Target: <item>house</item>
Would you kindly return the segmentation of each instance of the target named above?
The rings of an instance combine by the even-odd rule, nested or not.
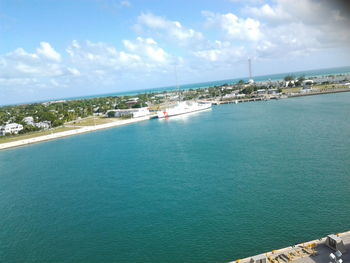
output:
[[[39,122],[34,124],[37,128],[46,130],[50,128],[51,126],[51,122],[49,121],[42,121],[44,122]]]
[[[258,89],[256,92],[257,95],[265,95],[267,92],[267,90],[265,89]]]
[[[125,102],[127,106],[128,105],[130,107],[138,103],[139,99],[138,97],[132,97],[134,98],[130,98]]]
[[[276,89],[268,89],[268,94],[273,95],[277,95],[278,94],[278,90]]]
[[[288,87],[294,87],[295,85],[295,81],[293,80],[289,80],[291,81],[285,81],[285,85],[286,89]]]
[[[230,94],[226,94],[226,95],[221,98],[223,99],[229,99],[237,97],[236,96],[236,94],[232,93]]]
[[[22,122],[23,121],[26,125],[28,125],[34,126],[34,118],[30,116],[23,118]]]
[[[314,81],[312,80],[304,80],[302,83],[301,93],[305,93],[310,92],[312,91],[312,87],[314,83]]]
[[[8,134],[18,134],[22,129],[23,131],[23,126],[20,124],[15,123],[11,123],[0,127],[0,135],[3,136],[7,135]]]

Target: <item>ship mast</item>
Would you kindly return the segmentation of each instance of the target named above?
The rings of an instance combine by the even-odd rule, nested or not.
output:
[[[249,57],[248,61],[249,69],[249,79],[252,79],[252,69],[251,64],[251,60]]]
[[[178,83],[177,68],[175,64],[174,69],[175,73],[175,77],[176,87],[178,95],[178,100],[180,103],[180,91]]]

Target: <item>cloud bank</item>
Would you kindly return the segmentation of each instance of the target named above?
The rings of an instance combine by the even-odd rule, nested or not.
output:
[[[161,85],[173,80],[174,65],[180,70],[183,81],[201,81],[200,77],[204,75],[215,80],[229,75],[236,66],[251,58],[258,62],[279,61],[286,59],[303,59],[314,54],[326,53],[336,49],[340,52],[348,49],[350,41],[349,19],[337,5],[330,5],[327,1],[305,0],[301,1],[275,0],[271,2],[251,1],[241,2],[241,9],[235,12],[218,13],[203,9],[201,13],[202,18],[197,28],[191,28],[178,21],[169,19],[150,12],[144,12],[134,19],[132,29],[135,35],[134,39],[120,39],[120,45],[116,46],[108,43],[85,40],[72,40],[65,50],[58,51],[54,47],[54,43],[40,42],[34,51],[28,51],[23,48],[18,48],[8,53],[0,55],[0,68],[1,104],[12,103],[21,95],[26,96],[21,100],[38,98],[43,99],[49,93],[58,98],[70,94],[78,95],[78,89],[81,94],[91,94],[110,91],[127,90],[129,86],[135,89],[147,87],[142,84],[147,81],[154,86]],[[131,2],[121,0],[120,5],[124,7],[132,7]],[[233,6],[239,1],[232,1]]]

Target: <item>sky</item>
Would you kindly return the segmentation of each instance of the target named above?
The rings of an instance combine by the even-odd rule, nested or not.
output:
[[[344,7],[332,0],[178,0],[174,1],[160,0],[0,0],[0,105],[106,93],[136,90],[175,85],[175,67],[180,84],[246,77],[248,73],[248,58],[252,60],[253,76],[333,67],[350,66],[350,20]]]

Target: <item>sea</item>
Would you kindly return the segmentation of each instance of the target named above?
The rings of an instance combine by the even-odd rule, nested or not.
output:
[[[161,120],[156,119],[8,150],[0,151],[0,262],[13,263],[21,262],[90,263],[113,262],[173,263],[177,262],[200,263],[227,262],[322,237],[328,234],[350,230],[350,93],[333,94],[216,106],[208,111]]]

